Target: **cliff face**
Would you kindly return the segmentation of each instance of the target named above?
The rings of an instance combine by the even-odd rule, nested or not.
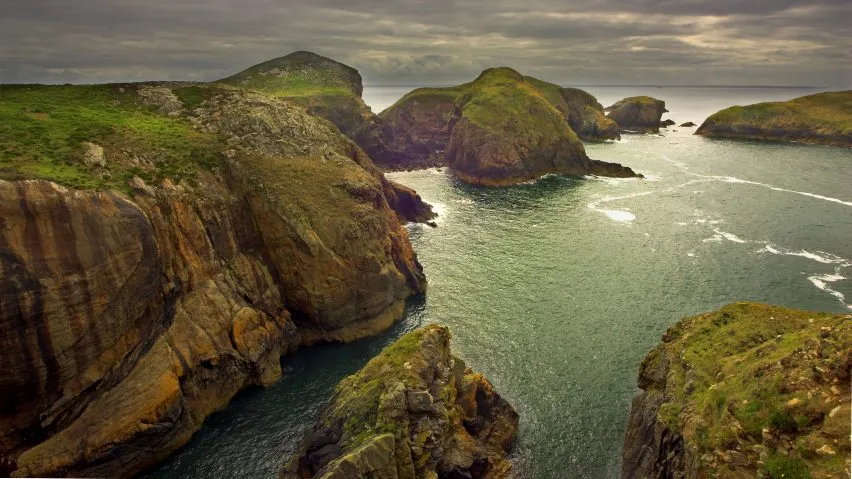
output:
[[[29,135],[2,135],[7,154],[46,142],[53,157],[19,155],[0,178],[0,343],[4,351],[0,358],[0,476],[126,476],[154,464],[188,440],[207,415],[226,404],[238,390],[250,384],[267,384],[281,376],[279,358],[300,345],[323,341],[346,341],[382,330],[401,315],[405,298],[422,291],[426,283],[403,228],[386,200],[384,180],[361,150],[328,124],[287,103],[253,92],[181,85],[119,85],[98,87],[41,87],[2,90],[5,109],[0,111],[5,129],[28,128]],[[110,124],[131,126],[102,128],[93,123],[106,116]],[[38,116],[16,105],[16,101],[38,107]],[[23,180],[29,176],[55,180]],[[100,184],[100,191],[83,188]]]
[[[616,122],[618,126],[622,131],[638,132],[659,132],[660,120],[663,113],[667,112],[664,101],[645,96],[638,96],[636,97],[628,97],[606,108],[609,113],[607,117]]]
[[[796,142],[852,147],[852,91],[814,94],[785,102],[770,102],[744,106],[734,106],[711,115],[697,130],[696,134],[708,137]]]
[[[516,437],[518,417],[512,406],[502,399],[483,376],[466,368],[464,362],[452,355],[449,345],[450,333],[445,327],[432,325],[402,337],[370,362],[360,371],[342,381],[316,426],[302,441],[298,451],[280,472],[281,478],[415,478],[432,477],[501,478],[509,476],[511,466],[504,456]]]
[[[733,478],[756,477],[783,478],[841,478],[849,469],[850,403],[850,372],[852,358],[852,316],[815,313],[749,303],[737,303],[715,312],[684,319],[665,333],[661,344],[648,354],[640,369],[639,386],[643,391],[634,399],[625,438],[622,478]]]

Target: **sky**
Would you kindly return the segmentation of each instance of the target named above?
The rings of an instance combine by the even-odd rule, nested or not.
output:
[[[358,68],[368,85],[447,84],[470,80],[484,68],[509,65],[525,74],[566,85],[790,85],[852,88],[852,9],[851,0],[439,0],[100,0],[0,0],[0,83],[90,83],[155,80],[209,81],[228,76],[252,65],[299,50],[310,50]]]

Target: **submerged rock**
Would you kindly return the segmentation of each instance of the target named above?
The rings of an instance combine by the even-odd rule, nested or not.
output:
[[[760,103],[746,106],[734,106],[718,112],[706,119],[695,133],[705,137],[796,142],[852,147],[852,90],[847,91],[821,93],[797,98],[789,101]]]
[[[659,131],[661,115],[669,110],[665,110],[665,102],[648,96],[627,97],[606,108],[609,113],[607,117],[616,122],[621,131],[638,132],[651,132],[655,133]]]
[[[296,453],[282,469],[279,476],[283,479],[330,478],[490,478],[495,479],[509,477],[511,466],[505,456],[517,434],[518,416],[513,407],[500,396],[483,376],[468,369],[462,360],[452,355],[449,345],[450,333],[446,327],[431,325],[404,336],[388,347],[357,373],[343,380],[314,428],[302,440]]]
[[[661,343],[648,354],[641,365],[638,384],[643,391],[633,401],[625,438],[621,477],[625,479],[666,477],[693,478],[716,477],[825,478],[844,477],[850,462],[832,460],[830,450],[850,450],[850,387],[848,371],[852,368],[852,315],[816,313],[751,303],[735,303],[714,312],[683,319],[664,334]]]
[[[690,121],[688,122],[686,122],[680,125],[680,127],[695,127],[696,125],[696,124]]]
[[[0,335],[0,476],[129,476],[151,466],[188,441],[204,419],[248,385],[266,385],[281,376],[280,357],[302,345],[323,341],[347,341],[383,330],[401,316],[406,298],[424,291],[425,280],[408,239],[386,197],[384,179],[363,151],[327,122],[310,115],[301,108],[262,93],[207,85],[160,86],[157,98],[178,98],[183,104],[179,118],[155,106],[137,104],[136,85],[34,87],[49,111],[82,118],[66,131],[62,121],[38,131],[78,146],[74,137],[80,130],[104,149],[114,180],[102,180],[80,163],[74,177],[42,167],[40,180],[27,171],[0,170]],[[139,129],[102,129],[94,112],[147,127]],[[28,102],[33,90],[2,86],[4,103]]]
[[[676,125],[676,122],[670,119],[666,119],[660,123],[660,127],[667,127]]]

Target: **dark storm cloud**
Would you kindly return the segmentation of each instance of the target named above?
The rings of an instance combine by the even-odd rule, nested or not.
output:
[[[849,87],[852,82],[852,40],[846,31],[852,8],[849,0],[719,0],[715,2],[658,0],[499,0],[494,2],[437,0],[313,0],[309,2],[263,0],[28,0],[4,0],[0,26],[0,82],[88,82],[154,79],[210,80],[225,76],[255,63],[300,49],[312,50],[358,67],[368,83],[438,83],[468,80],[485,67],[508,64],[526,73],[566,84],[656,83],[661,84],[800,84]]]

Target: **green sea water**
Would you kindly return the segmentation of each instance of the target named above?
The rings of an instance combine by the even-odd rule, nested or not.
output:
[[[645,180],[548,177],[533,184],[497,189],[471,187],[455,180],[445,169],[391,174],[391,178],[414,188],[439,211],[438,226],[409,225],[412,242],[429,280],[428,294],[410,301],[405,318],[388,333],[352,344],[311,347],[283,360],[286,377],[269,388],[242,392],[226,410],[211,416],[190,444],[149,475],[153,477],[273,477],[279,465],[294,449],[303,431],[311,425],[336,383],[406,331],[433,322],[451,327],[454,351],[476,369],[484,372],[521,414],[521,433],[512,457],[520,478],[618,478],[621,446],[639,363],[665,329],[684,316],[707,311],[733,301],[758,301],[799,308],[852,313],[852,149],[710,140],[691,135],[694,129],[680,128],[657,135],[627,136],[620,142],[586,145],[590,158],[626,164],[647,176]]]

